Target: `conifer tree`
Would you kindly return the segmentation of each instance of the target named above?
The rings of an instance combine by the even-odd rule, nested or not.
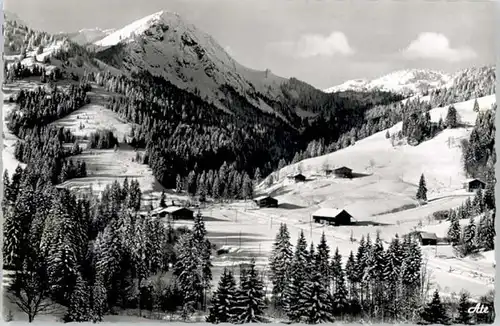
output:
[[[449,324],[449,318],[447,315],[445,308],[441,302],[438,289],[436,290],[433,295],[432,301],[424,308],[421,314],[422,319],[427,322],[431,324]]]
[[[451,217],[450,225],[447,232],[447,236],[448,240],[453,244],[451,245],[456,245],[460,242],[461,234],[461,228],[457,214],[453,214]]]
[[[177,174],[176,179],[176,192],[179,193],[183,191],[184,190],[182,178],[179,174]]]
[[[330,257],[330,250],[328,245],[326,239],[325,233],[323,231],[320,241],[319,245],[317,246],[316,261],[316,267],[320,273],[322,277],[322,283],[329,285],[331,281],[331,270],[329,265]]]
[[[240,280],[240,289],[239,294],[234,302],[235,308],[231,315],[232,315],[231,322],[236,323],[259,323],[265,321],[264,313],[265,305],[264,301],[265,297],[262,280],[259,274],[255,268],[255,261],[252,259],[248,267],[241,271]]]
[[[477,233],[476,231],[477,237],[476,242],[479,248],[483,248],[486,250],[493,250],[494,248],[495,229],[494,224],[494,219],[489,211],[486,211],[481,218],[479,223],[477,227]]]
[[[359,309],[359,298],[358,283],[359,281],[357,277],[356,265],[356,261],[353,253],[351,250],[349,257],[347,261],[345,270],[347,279],[349,286],[348,285],[349,293],[349,304],[350,310],[354,315]]]
[[[102,321],[102,319],[107,310],[107,303],[106,305],[107,297],[107,291],[102,280],[102,278],[100,275],[96,277],[96,280],[92,288],[92,293],[91,297],[92,301],[92,320],[94,323]]]
[[[332,302],[333,310],[335,315],[340,315],[347,310],[348,304],[348,294],[347,289],[345,283],[345,276],[344,271],[342,267],[342,259],[337,246],[334,256],[332,260],[332,269],[333,291],[333,304]]]
[[[242,187],[242,193],[241,195],[243,199],[251,199],[253,196],[253,183],[247,173],[244,174],[244,175]]]
[[[77,278],[76,284],[70,299],[70,304],[66,315],[64,319],[67,322],[83,322],[91,320],[90,294],[89,289],[85,281],[79,275]]]
[[[231,314],[230,314],[232,306],[233,306],[236,298],[236,283],[233,275],[231,271],[224,267],[224,270],[218,285],[218,287],[212,297],[211,306],[209,310],[209,314],[207,318],[207,322],[215,323],[226,323],[230,321]]]
[[[197,214],[196,213],[192,234],[192,241],[193,245],[196,250],[195,254],[198,258],[202,265],[201,270],[203,282],[203,290],[206,291],[210,288],[212,278],[212,274],[211,269],[212,265],[210,257],[211,257],[211,243],[206,237],[207,232],[205,226],[202,215],[199,210]]]
[[[386,262],[383,275],[385,285],[385,289],[387,294],[386,299],[386,306],[389,316],[397,319],[399,315],[399,299],[401,295],[400,291],[401,289],[399,285],[400,278],[402,267],[402,258],[403,260],[402,248],[399,237],[396,233],[394,240],[393,238],[386,252]]]
[[[312,272],[312,275],[309,280],[305,283],[305,287],[302,291],[302,296],[299,302],[302,312],[301,316],[304,322],[310,324],[314,324],[334,321],[331,313],[332,309],[332,305],[326,284],[322,283],[322,276],[317,269]]]
[[[424,175],[422,174],[420,178],[417,194],[416,196],[417,200],[420,200],[427,201],[427,189]]]
[[[467,292],[463,291],[460,295],[460,297],[457,310],[458,310],[458,316],[455,318],[454,323],[459,324],[463,324],[468,325],[471,321],[472,317],[469,311],[471,304],[469,300],[469,295]]]
[[[301,292],[304,287],[307,280],[307,276],[305,270],[307,267],[307,244],[303,232],[301,230],[295,249],[294,256],[292,260],[288,282],[287,282],[284,295],[283,302],[284,309],[291,321],[296,322],[301,320],[301,308],[299,302],[298,302],[301,297]]]
[[[457,111],[453,105],[448,106],[448,110],[446,118],[446,124],[447,128],[451,128],[449,129],[456,128],[458,125],[458,115]]]
[[[270,259],[270,270],[271,274],[270,276],[273,287],[273,297],[276,305],[281,307],[285,288],[289,277],[290,268],[293,256],[292,246],[290,242],[290,236],[286,224],[282,223],[276,237]]]
[[[484,195],[484,200],[485,208],[490,209],[494,209],[495,207],[495,201],[494,184],[491,180],[490,182],[487,182]]]
[[[160,199],[159,206],[160,207],[164,208],[167,207],[166,202],[166,195],[163,189],[161,195]]]
[[[462,234],[462,238],[463,254],[467,255],[473,252],[476,248],[476,227],[473,216],[471,216],[468,225],[464,226],[464,228]]]
[[[203,265],[202,258],[194,249],[194,243],[192,234],[187,233],[180,236],[176,245],[177,260],[174,266],[174,274],[179,287],[183,294],[183,308],[185,313],[189,314],[193,312],[201,302],[204,284],[202,267]]]
[[[4,266],[8,266],[11,268],[19,268],[22,261],[23,239],[23,233],[21,221],[17,218],[16,207],[9,206],[4,210],[3,232],[4,237],[3,248]]]
[[[254,180],[258,185],[262,180],[262,175],[260,170],[259,167],[257,167],[254,174]]]
[[[473,109],[474,112],[478,113],[480,110],[479,105],[477,99],[477,97],[474,102]]]

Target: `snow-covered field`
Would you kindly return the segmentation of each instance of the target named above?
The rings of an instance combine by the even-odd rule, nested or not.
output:
[[[73,160],[80,160],[85,161],[88,173],[88,176],[84,178],[71,179],[62,184],[64,186],[70,189],[90,189],[93,191],[102,191],[108,184],[112,184],[116,180],[122,183],[126,177],[130,180],[135,179],[139,182],[142,192],[148,192],[154,189],[158,190],[160,187],[153,176],[152,171],[148,166],[139,162],[135,161],[136,153],[133,148],[125,144],[120,144],[120,147],[115,151],[114,149],[96,150],[85,150],[82,154],[72,157]]]
[[[124,137],[129,135],[133,126],[122,119],[114,112],[105,107],[106,102],[108,95],[100,88],[93,85],[93,90],[87,93],[91,100],[91,103],[73,112],[67,116],[53,123],[56,125],[68,129],[77,137],[90,136],[91,133],[99,129],[112,131],[115,137],[121,142]]]
[[[253,256],[259,256],[258,264],[265,264],[280,223],[287,223],[294,244],[302,229],[309,242],[319,243],[320,236],[324,231],[331,248],[337,247],[345,259],[351,250],[356,250],[361,236],[369,233],[374,240],[377,231],[381,231],[381,237],[386,243],[397,234],[402,235],[417,229],[427,230],[441,236],[447,231],[446,222],[436,222],[429,218],[434,212],[458,207],[471,195],[461,188],[466,177],[462,169],[460,141],[470,135],[471,127],[443,131],[433,139],[416,146],[403,145],[393,146],[383,131],[357,142],[354,146],[323,156],[309,159],[286,167],[279,171],[280,179],[267,189],[265,180],[258,188],[258,194],[270,194],[279,200],[279,207],[259,209],[249,202],[242,202],[224,206],[218,205],[202,211],[207,218],[206,224],[213,242],[236,250],[229,258],[215,257],[214,266],[234,266],[236,262],[246,262]],[[457,259],[449,245],[423,248],[435,287],[448,294],[465,289],[475,296],[483,295],[493,287],[494,269],[491,252],[480,257]],[[311,214],[321,207],[344,208],[353,215],[357,225],[334,227],[311,223]],[[321,176],[321,171],[326,161],[331,168],[346,165],[363,176],[350,180]],[[472,111],[474,100],[455,105],[463,123],[471,126],[475,121],[477,115]],[[421,206],[414,199],[419,178],[423,172],[427,181],[429,203]],[[308,179],[305,183],[294,183],[286,180],[286,175],[297,172],[298,164]],[[478,99],[481,110],[489,109],[496,99],[493,95]],[[432,121],[437,121],[441,115],[445,116],[447,107],[431,110]],[[401,130],[401,122],[388,130],[391,134]],[[356,241],[350,242],[351,231]]]

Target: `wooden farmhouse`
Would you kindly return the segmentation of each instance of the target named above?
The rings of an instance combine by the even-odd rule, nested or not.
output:
[[[194,211],[187,208],[176,206],[172,206],[165,208],[165,211],[167,215],[167,216],[173,220],[184,220],[189,219],[187,220],[192,220],[194,215]]]
[[[342,167],[334,169],[334,171],[333,172],[336,177],[343,178],[352,178],[352,169],[348,168],[349,167],[342,166]]]
[[[351,224],[352,215],[347,212],[347,211],[343,209],[329,208],[322,208],[311,215],[315,223],[319,223],[333,225],[347,225]]]
[[[436,234],[435,233],[431,233],[421,231],[416,233],[417,240],[419,241],[422,246],[436,245],[437,243],[438,238]]]
[[[275,198],[268,196],[259,196],[261,197],[254,198],[254,202],[261,208],[266,207],[278,207],[278,202]]]
[[[472,192],[479,189],[484,189],[486,185],[486,183],[478,179],[473,178],[475,179],[470,179],[465,182],[464,185],[464,189],[469,192]]]

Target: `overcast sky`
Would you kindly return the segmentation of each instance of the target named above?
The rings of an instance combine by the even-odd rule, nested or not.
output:
[[[49,32],[71,32],[86,28],[119,28],[132,21],[161,10],[177,12],[188,21],[210,34],[240,63],[255,69],[270,69],[276,74],[286,77],[297,77],[319,88],[327,88],[350,79],[365,78],[375,78],[398,69],[411,68],[426,68],[451,72],[468,67],[495,63],[494,42],[494,13],[497,5],[492,1],[469,0],[246,0],[53,0],[6,0],[5,9],[16,14],[31,27]]]

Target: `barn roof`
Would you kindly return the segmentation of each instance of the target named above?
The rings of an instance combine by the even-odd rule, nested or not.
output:
[[[260,196],[253,199],[255,201],[259,201],[263,199],[269,198],[274,199],[273,197],[266,195],[262,195],[264,196]]]
[[[189,209],[183,207],[175,206],[169,206],[171,207],[164,208],[164,210],[163,211],[167,213],[174,213],[184,209],[189,210]]]
[[[313,213],[312,215],[314,216],[318,216],[335,217],[339,215],[345,209],[331,208],[320,208],[320,209]]]
[[[485,182],[479,179],[475,178],[470,178],[472,179],[467,179],[466,182],[469,183],[473,181],[478,181],[484,184],[485,184]]]
[[[167,208],[163,207],[158,207],[152,210],[151,211],[152,214],[158,214],[164,212],[164,210]]]
[[[437,240],[437,235],[434,233],[426,232],[420,231],[422,232],[419,232],[421,238],[424,239],[430,239]]]
[[[351,171],[353,170],[345,166],[340,166],[342,167],[335,168],[335,171],[342,170],[347,170]]]

